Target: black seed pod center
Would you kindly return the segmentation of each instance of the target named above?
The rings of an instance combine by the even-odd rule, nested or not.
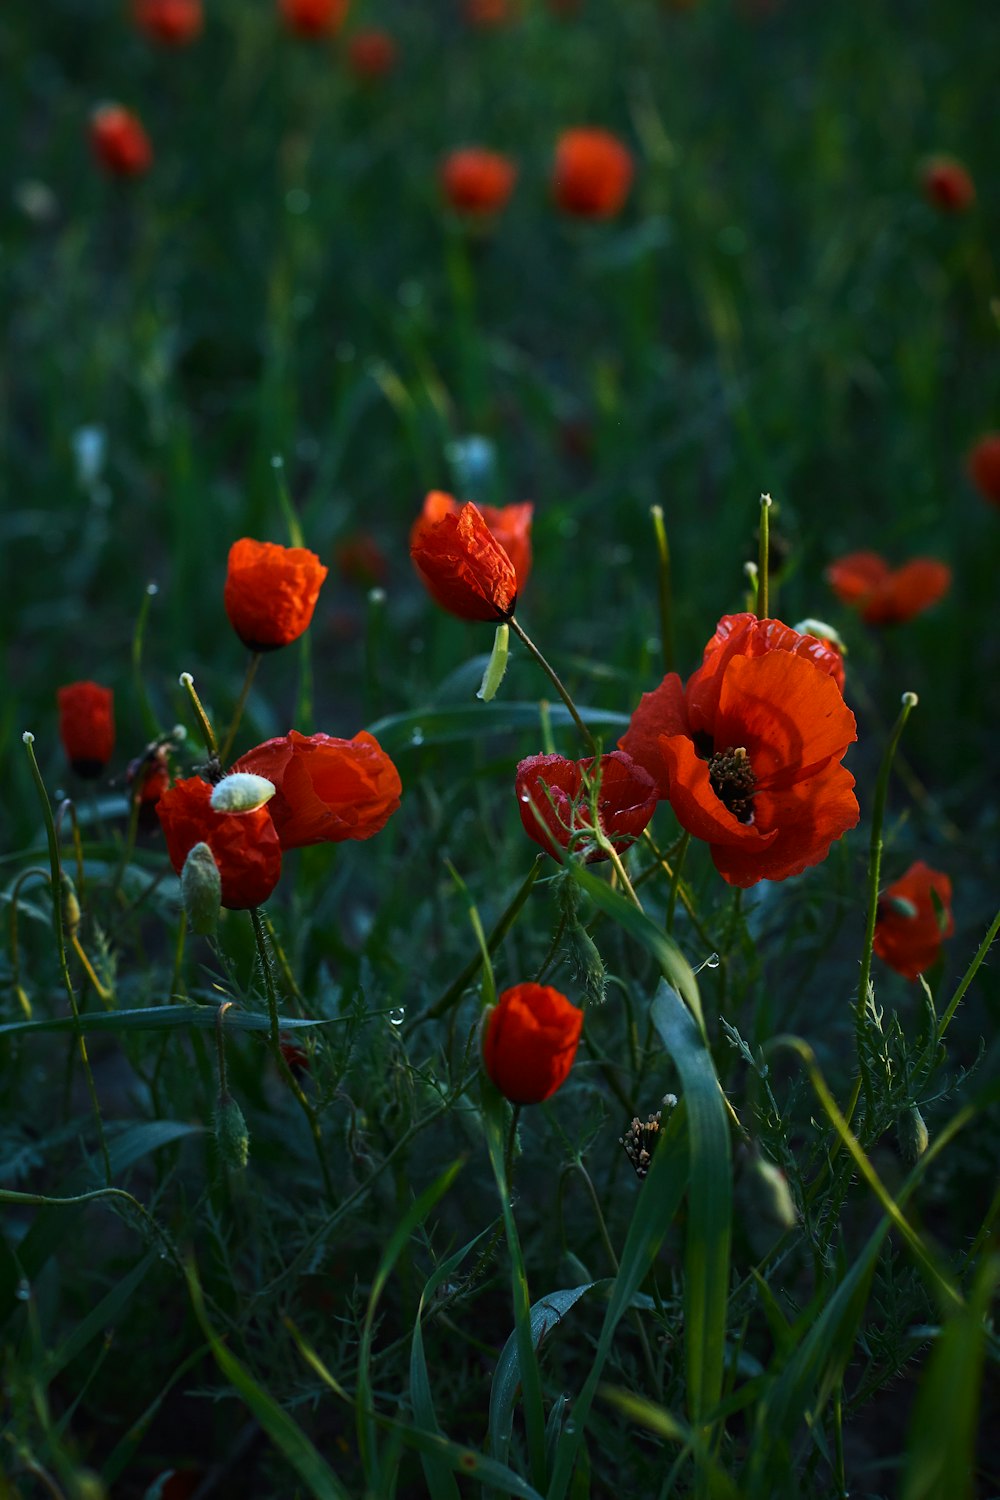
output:
[[[708,760],[709,779],[713,790],[729,811],[742,823],[749,823],[753,815],[753,798],[756,781],[746,749],[742,747],[730,747],[714,754]]]

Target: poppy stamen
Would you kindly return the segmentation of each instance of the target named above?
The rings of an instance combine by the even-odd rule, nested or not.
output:
[[[730,812],[742,823],[751,823],[753,815],[753,799],[756,780],[746,749],[742,747],[729,747],[723,751],[713,754],[708,761],[709,777],[712,789]]]

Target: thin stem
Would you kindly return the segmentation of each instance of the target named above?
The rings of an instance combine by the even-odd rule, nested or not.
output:
[[[769,602],[769,511],[772,504],[771,496],[764,492],[760,498],[759,547],[757,591],[757,616],[762,619],[768,618]]]
[[[980,966],[984,961],[991,946],[1000,930],[1000,911],[998,911],[969,967],[959,984],[938,1026],[936,1040],[940,1042],[967,990]]]
[[[219,1008],[217,1013],[215,1030],[219,1081],[219,1097],[224,1101],[228,1100],[228,1093],[227,1072],[223,1031],[224,1016],[234,1002],[226,1001]]]
[[[666,671],[674,671],[674,645],[673,638],[671,562],[663,509],[659,504],[652,506],[650,512],[653,523],[658,555],[658,594],[660,617],[661,645]]]
[[[243,684],[237,704],[218,758],[223,767],[227,761],[245,709],[246,704],[261,658],[261,652],[251,652]]]
[[[180,674],[179,683],[187,692],[204,741],[210,757],[217,760],[218,756],[216,741],[213,728],[194,685],[192,674],[185,672]]]
[[[581,1158],[575,1158],[572,1164],[582,1178],[586,1186],[591,1200],[605,1252],[612,1267],[615,1277],[619,1272],[619,1262],[611,1241],[599,1197],[592,1179]],[[656,1368],[645,1327],[638,1309],[633,1313],[636,1330],[642,1350],[651,1390],[658,1391],[659,1385]]]
[[[270,1023],[269,1037],[272,1054],[276,1065],[307,1119],[313,1138],[327,1196],[332,1206],[336,1200],[324,1153],[321,1132],[316,1112],[296,1079],[281,1050],[280,1024],[275,987],[259,908],[252,908],[250,912],[258,954],[263,971]]]
[[[104,986],[97,975],[76,933],[71,936],[71,944],[99,998],[108,1009],[113,998],[113,992]]]
[[[551,681],[570,714],[591,754],[597,755],[597,747],[592,735],[583,722],[572,699],[555,671],[517,621],[515,616],[509,620],[510,626]]]
[[[109,1184],[112,1176],[110,1159],[97,1092],[90,1064],[84,1035],[80,1025],[80,1017],[66,953],[61,871],[58,844],[50,802],[33,749],[34,736],[27,730],[22,737],[27,751],[31,772],[43,811],[49,850],[51,873],[51,890],[54,914],[54,925],[59,965],[69,1002],[91,1102],[95,1117],[106,1179]]]
[[[670,875],[670,885],[665,923],[665,929],[668,934],[673,931],[677,899],[680,888],[681,873],[690,842],[690,833],[685,829],[675,861],[673,870]]]

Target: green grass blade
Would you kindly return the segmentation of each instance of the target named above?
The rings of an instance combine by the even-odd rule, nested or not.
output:
[[[188,1004],[182,1005],[152,1006],[140,1009],[87,1013],[80,1016],[79,1029],[85,1032],[159,1031],[185,1028],[214,1029],[218,1018],[218,1006]],[[77,1028],[72,1016],[38,1020],[10,1022],[0,1025],[0,1035],[24,1035],[34,1033],[57,1033],[74,1032]],[[270,1024],[267,1014],[237,1009],[234,1005],[226,1013],[225,1030],[268,1031]],[[321,1019],[282,1017],[281,1024],[282,1031],[342,1023],[347,1018],[339,1017]]]
[[[707,1494],[714,1500],[739,1500],[739,1493],[733,1481],[706,1446],[699,1434],[682,1420],[664,1408],[630,1392],[602,1385],[598,1393],[632,1421],[670,1442],[675,1442],[694,1454],[707,1481]]]
[[[369,726],[369,731],[389,753],[394,754],[411,747],[466,741],[521,729],[540,730],[541,718],[538,702],[513,701],[508,703],[478,703],[470,707],[427,708],[385,717]],[[629,716],[609,710],[581,707],[579,712],[594,729],[605,727],[621,730],[628,726]],[[573,721],[563,705],[550,705],[548,712],[553,725],[572,728]]]

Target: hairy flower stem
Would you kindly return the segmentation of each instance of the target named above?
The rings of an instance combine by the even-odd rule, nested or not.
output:
[[[671,562],[663,509],[659,504],[651,506],[650,513],[652,518],[658,554],[658,596],[660,616],[661,649],[667,673],[674,670],[674,648],[673,635]]]
[[[281,1050],[280,1024],[275,987],[259,908],[253,908],[250,912],[258,954],[263,972],[270,1022],[269,1040],[275,1064],[296,1099],[308,1122],[312,1135],[327,1197],[332,1207],[336,1205],[336,1199],[325,1156],[319,1122],[316,1112],[294,1075]]]
[[[1000,912],[998,910],[978,950],[956,990],[937,1028],[936,1043],[940,1042],[969,986],[987,955],[1000,930]]]
[[[583,722],[568,692],[555,671],[520,625],[514,616],[509,622],[511,628],[522,642],[541,668],[548,676],[575,723],[591,755],[597,756],[597,747],[592,735]]]
[[[245,708],[246,704],[261,658],[261,652],[251,652],[241,691],[224,741],[218,757],[224,768],[229,757]]]
[[[757,592],[757,616],[762,619],[769,618],[769,511],[772,504],[771,496],[765,492],[760,498],[759,548]]]
[[[887,801],[888,787],[894,756],[908,717],[918,701],[916,693],[904,692],[900,712],[885,749],[877,778],[873,808],[868,868],[868,909],[856,1004],[856,1036],[859,1070],[859,1085],[864,1088],[867,1110],[871,1113],[873,1103],[870,1073],[865,1052],[865,1041],[871,968],[877,912],[882,848],[882,831]],[[846,1116],[849,1123],[856,1105],[859,1088],[857,1084]]]
[[[62,879],[58,843],[50,802],[33,749],[34,735],[26,731],[22,738],[27,751],[32,776],[39,796],[46,828],[51,870],[51,891],[53,904],[54,924],[59,965],[74,1022],[78,1046],[97,1127],[106,1180],[110,1184],[112,1175],[110,1159],[98,1097],[83,1032],[80,1026],[80,1017],[71,975],[69,970],[65,941]]]

